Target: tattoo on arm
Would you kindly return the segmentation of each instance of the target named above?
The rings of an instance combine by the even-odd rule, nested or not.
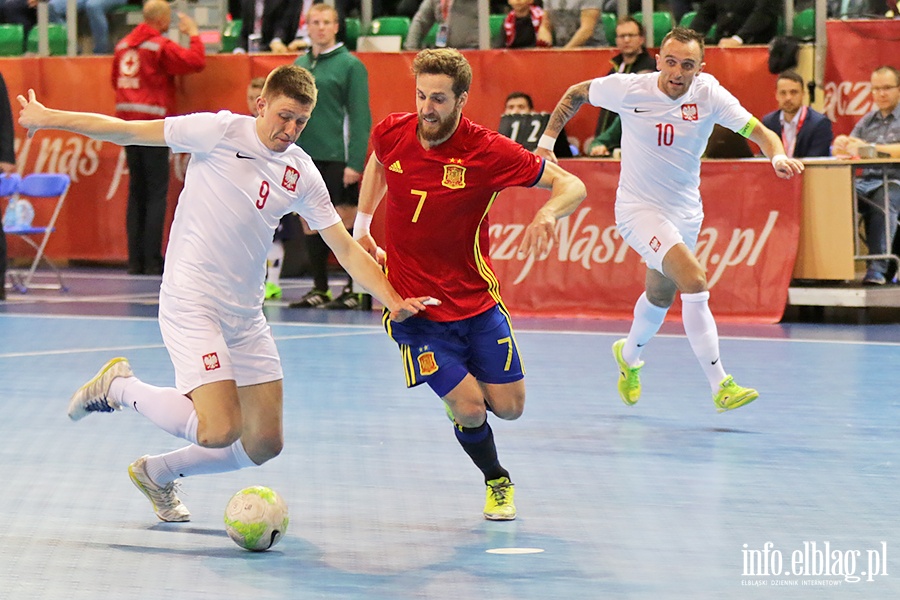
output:
[[[553,137],[557,137],[565,125],[577,112],[582,105],[588,102],[588,97],[590,81],[586,81],[570,87],[555,108],[548,122],[545,132],[545,134]]]

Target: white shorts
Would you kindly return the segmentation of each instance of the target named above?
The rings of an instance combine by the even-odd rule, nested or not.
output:
[[[679,243],[683,243],[693,252],[695,248],[702,224],[703,217],[702,213],[689,219],[680,219],[664,214],[657,207],[629,206],[622,208],[617,204],[615,210],[617,229],[626,243],[640,255],[649,267],[664,274],[662,266],[664,257],[672,247]]]
[[[219,381],[234,380],[239,388],[284,379],[280,359],[272,333],[261,310],[255,315],[249,317],[228,312],[216,307],[185,301],[160,293],[159,324],[163,339],[175,369],[177,391],[187,394],[202,385]]]

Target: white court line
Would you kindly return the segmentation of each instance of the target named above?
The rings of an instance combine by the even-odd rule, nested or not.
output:
[[[891,347],[900,346],[900,341],[896,342],[857,340],[834,340],[810,338],[788,338],[765,336],[754,337],[746,336],[728,336],[720,335],[719,340],[757,342],[814,343],[837,345],[867,345],[879,347]],[[58,319],[121,321],[131,322],[136,321],[157,321],[156,317],[122,316],[68,315],[42,315],[14,313],[0,313],[0,319],[11,318]],[[358,330],[384,332],[383,325],[369,325],[322,323],[300,323],[287,321],[269,320],[271,326],[299,328],[349,329]],[[556,335],[621,338],[628,334],[624,332],[617,332],[562,330],[524,329],[514,328],[515,334],[538,335]],[[657,334],[654,338],[666,338],[687,339],[685,334]],[[276,336],[276,340],[281,339],[295,339]],[[323,336],[328,337],[330,333]]]
[[[131,322],[138,321],[157,322],[157,317],[139,316],[105,315],[72,315],[50,314],[4,313],[0,313],[0,319],[9,318],[43,319],[60,320],[118,321]],[[269,325],[283,327],[315,328],[334,329],[356,329],[384,331],[383,327],[379,325],[342,324],[328,323],[294,322],[288,321],[269,320]]]
[[[120,354],[126,351],[164,348],[164,344],[150,344],[148,345],[116,346],[89,348],[74,348],[24,352],[0,353],[0,359],[9,358],[37,357],[42,356],[73,355],[100,352],[112,354]],[[357,332],[312,334],[305,335],[275,336],[276,342],[309,339],[331,338],[374,334],[378,331],[359,331]]]
[[[140,301],[146,304],[158,304],[158,293],[148,293],[142,293],[111,295],[81,296],[57,296],[51,297],[25,296],[15,296],[9,293],[7,295],[7,302],[14,306],[48,304],[62,304],[124,302]]]
[[[889,347],[900,346],[900,342],[871,341],[863,340],[834,340],[810,338],[796,338],[766,337],[730,336],[720,335],[719,340],[757,342],[813,343],[847,345],[860,345],[883,346]],[[513,328],[516,333],[537,334],[545,333],[578,336],[590,336],[599,335],[619,338],[626,337],[627,333],[571,331],[565,330],[554,331],[538,330],[521,330]],[[669,338],[686,339],[686,334],[656,334],[653,338]]]

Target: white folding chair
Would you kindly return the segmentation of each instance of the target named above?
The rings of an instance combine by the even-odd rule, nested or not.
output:
[[[4,232],[10,236],[18,236],[36,251],[30,267],[20,270],[7,270],[14,288],[25,294],[29,288],[42,289],[56,289],[67,291],[60,271],[56,265],[45,256],[45,250],[51,234],[55,231],[55,226],[70,185],[70,176],[63,174],[36,173],[23,177],[17,187],[18,198],[23,198],[33,201],[56,199],[56,203],[49,220],[43,225],[33,223],[29,226],[18,225],[8,226],[4,225]],[[41,261],[56,274],[58,284],[35,284],[31,282]]]

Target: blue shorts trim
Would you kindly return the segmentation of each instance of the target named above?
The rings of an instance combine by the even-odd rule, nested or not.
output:
[[[510,383],[524,378],[524,371],[508,313],[503,305],[496,305],[479,315],[458,321],[448,322],[436,322],[421,318],[411,318],[401,323],[385,322],[387,331],[400,347],[407,388],[426,383],[441,397],[446,396],[470,373],[480,382],[496,384]]]

